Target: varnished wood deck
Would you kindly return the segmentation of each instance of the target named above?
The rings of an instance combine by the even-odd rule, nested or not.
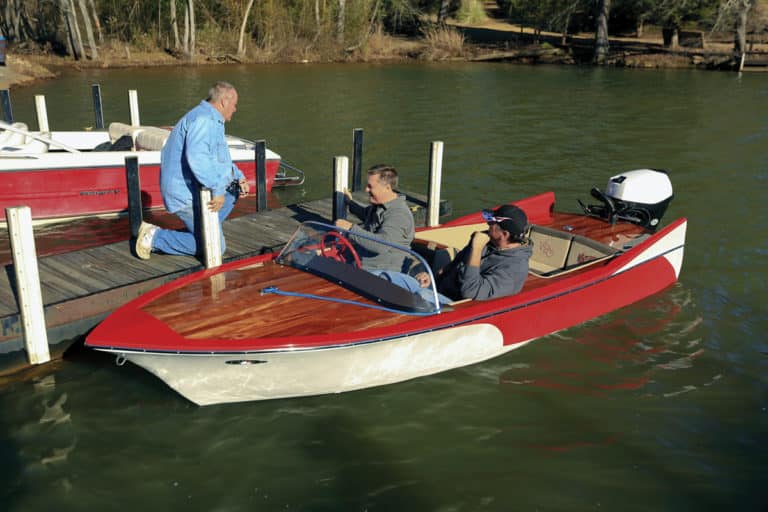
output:
[[[203,268],[201,262],[193,257],[155,255],[148,261],[140,260],[132,254],[130,241],[124,241],[97,247],[40,258],[38,263],[49,344],[54,353],[56,344],[68,345],[71,340],[83,335],[115,308],[164,283]],[[279,251],[300,223],[310,220],[330,222],[332,214],[332,200],[328,198],[284,207],[227,220],[224,227],[227,244],[225,262],[265,252]],[[19,353],[23,346],[23,331],[16,297],[13,265],[8,263],[0,277],[0,374],[16,370],[25,358],[16,356],[9,362],[2,354]],[[417,225],[424,223],[423,196],[406,192],[410,206],[416,207],[415,216]],[[441,206],[441,213],[448,214],[451,206],[444,202]],[[360,201],[364,201],[365,196],[361,194],[355,196]]]
[[[266,287],[276,287],[287,293],[305,293],[347,301],[375,304],[326,279],[270,261],[261,263],[192,281],[150,302],[141,309],[189,341],[196,340],[246,340],[288,338],[294,340],[306,337],[369,331],[413,321],[413,316],[317,299],[261,293]],[[571,226],[569,232],[608,244],[623,244],[636,238],[642,231],[639,227],[628,224],[612,225],[598,220],[570,214],[556,214],[554,221],[549,227]],[[549,285],[586,270],[587,266],[549,279],[530,274],[523,291],[530,291]],[[460,310],[472,307],[472,301],[460,303],[449,309]],[[597,261],[594,266],[606,265],[608,261]],[[180,345],[175,345],[167,349],[178,349]],[[190,314],[196,310],[205,314]]]

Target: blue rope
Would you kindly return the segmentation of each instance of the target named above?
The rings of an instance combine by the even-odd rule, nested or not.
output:
[[[295,292],[289,292],[281,290],[275,286],[269,286],[261,290],[262,295],[271,293],[283,296],[307,298],[352,305],[370,308],[394,313],[417,316],[430,316],[436,314],[438,311],[430,312],[408,312],[382,306],[361,303],[356,301],[329,297],[312,294]]]

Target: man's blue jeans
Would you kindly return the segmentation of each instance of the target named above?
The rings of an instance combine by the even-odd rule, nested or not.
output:
[[[174,213],[180,218],[187,228],[187,231],[179,231],[163,229],[158,229],[154,237],[152,245],[153,251],[161,252],[166,254],[175,255],[191,255],[193,256],[198,254],[198,246],[195,234],[195,218],[193,205]],[[225,200],[224,204],[218,213],[220,226],[232,211],[237,200],[237,196],[228,191],[225,194]],[[223,229],[221,231],[221,243],[222,255],[226,249]]]

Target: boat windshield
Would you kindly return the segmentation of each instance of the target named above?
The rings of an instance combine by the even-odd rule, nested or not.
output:
[[[318,222],[309,221],[301,224],[275,261],[279,263],[318,275],[354,292],[361,296],[361,301],[353,301],[360,306],[384,309],[406,314],[427,315],[439,313],[441,308],[432,270],[422,257],[408,248],[383,241],[371,234],[348,231],[338,227]],[[325,300],[334,300],[326,297],[316,297]]]

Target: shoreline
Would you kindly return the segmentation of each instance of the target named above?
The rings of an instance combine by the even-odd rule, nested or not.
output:
[[[255,57],[238,57],[228,53],[213,55],[200,52],[193,60],[181,59],[164,50],[148,52],[132,51],[128,45],[117,48],[108,44],[100,50],[101,55],[98,61],[75,61],[70,58],[44,53],[6,53],[6,66],[0,66],[0,90],[29,85],[38,81],[57,78],[60,68],[83,69],[114,69],[139,67],[190,66],[213,66],[231,64],[313,63],[418,62],[454,61],[477,62],[505,62],[522,64],[591,65],[592,34],[570,34],[563,45],[561,34],[547,33],[534,34],[508,24],[488,23],[481,26],[469,26],[453,25],[465,38],[463,46],[458,52],[441,51],[432,47],[423,39],[387,36],[372,50],[361,52],[351,52],[343,59],[266,60]],[[650,69],[673,68],[736,71],[737,65],[729,44],[708,43],[706,48],[665,48],[659,38],[646,38],[610,37],[611,51],[606,66]],[[768,52],[768,45],[758,45],[756,54],[764,59]]]

